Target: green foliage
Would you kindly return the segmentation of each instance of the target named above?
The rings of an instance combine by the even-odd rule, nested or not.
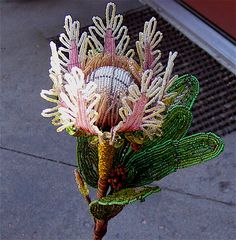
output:
[[[77,159],[78,169],[84,181],[89,185],[95,188],[97,187],[98,177],[98,171],[97,173],[98,165],[98,153],[97,146],[90,143],[89,138],[87,137],[77,137]]]
[[[145,148],[154,146],[158,144],[161,144],[169,140],[178,140],[185,136],[188,131],[189,127],[191,126],[192,120],[192,114],[186,107],[182,106],[175,106],[167,112],[164,121],[162,128],[163,133],[161,137],[157,137],[151,141],[151,140],[146,142],[143,147]]]
[[[178,159],[178,168],[184,168],[188,167],[205,162],[212,159],[216,157],[222,152],[224,148],[224,144],[222,139],[213,133],[200,133],[189,137],[184,138],[182,141],[176,143],[176,147]]]
[[[176,151],[171,140],[160,145],[155,145],[150,148],[145,148],[131,156],[127,156],[124,162],[124,166],[126,170],[127,174],[126,187],[136,187],[145,185],[162,178],[168,175],[173,172],[177,170],[177,162],[175,161]]]
[[[176,92],[177,94],[174,101],[170,107],[171,108],[177,105],[179,105],[184,106],[190,110],[191,109],[196,98],[199,93],[199,83],[197,79],[197,78],[192,75],[188,74],[186,74],[176,79],[172,85],[168,88],[167,92],[170,93]]]
[[[143,201],[144,201],[145,198],[153,193],[161,191],[159,187],[141,187],[139,188],[130,188],[124,189],[102,198],[94,201],[90,203],[89,207],[90,209],[90,213],[97,219],[110,219],[115,216],[122,210],[125,205],[132,203],[138,200]]]
[[[133,188],[129,188],[123,189],[119,191],[98,200],[97,201],[102,205],[112,205],[114,204],[123,205],[132,203],[138,200],[143,201],[145,198],[153,193],[161,191],[159,187],[148,187],[144,186],[146,187]]]
[[[130,142],[128,142],[125,138],[124,143],[121,147],[120,147],[117,149],[113,165],[114,168],[117,167],[117,166],[122,164],[124,158],[131,150],[130,146]]]
[[[196,134],[189,137],[186,137],[180,140],[170,140],[159,145],[155,145],[147,149],[143,149],[130,157],[131,158],[126,158],[124,165],[127,171],[128,177],[127,175],[126,186],[129,187],[133,187],[142,186],[161,179],[171,173],[175,172],[178,168],[182,168],[187,167],[201,163],[212,159],[217,156],[223,151],[224,145],[221,139],[212,133],[199,133],[201,134]]]
[[[91,202],[89,206],[89,210],[90,212],[94,217],[95,218],[101,220],[108,220],[116,216],[124,207],[123,205],[102,205],[96,200],[92,202]]]

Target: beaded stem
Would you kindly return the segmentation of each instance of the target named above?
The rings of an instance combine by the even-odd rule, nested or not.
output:
[[[109,174],[112,169],[113,161],[115,153],[115,149],[114,146],[109,144],[109,141],[104,140],[100,140],[102,141],[98,144],[98,158],[99,156],[98,169],[99,175],[98,186],[97,197],[100,198],[104,197],[106,194],[108,186],[108,184],[107,179],[108,181]],[[95,219],[94,234],[94,240],[101,240],[106,233],[107,231],[108,220],[101,220]]]
[[[107,182],[109,175],[110,171],[112,170],[112,166],[115,153],[115,149],[114,146],[109,144],[109,141],[103,140],[98,144],[98,155],[99,159],[98,166],[99,177],[98,184],[98,188],[97,197],[100,198],[104,197],[106,195],[107,187],[108,186]]]
[[[102,240],[102,239],[105,235],[107,231],[108,220],[96,220],[95,223],[94,229],[94,233],[93,240]]]

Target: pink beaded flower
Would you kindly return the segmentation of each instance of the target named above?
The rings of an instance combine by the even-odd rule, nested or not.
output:
[[[53,117],[52,124],[60,126],[57,130],[59,132],[65,129],[69,129],[74,131],[74,133],[82,132],[98,136],[100,140],[105,137],[110,139],[111,144],[122,132],[142,131],[143,135],[151,138],[155,135],[161,135],[161,128],[163,121],[163,112],[171,96],[166,90],[176,78],[178,76],[171,77],[172,70],[177,53],[170,52],[168,63],[164,70],[162,65],[159,61],[161,53],[157,48],[162,38],[162,34],[156,30],[157,22],[155,18],[145,23],[143,32],[139,34],[139,41],[136,42],[136,47],[140,62],[139,65],[133,58],[135,51],[132,49],[126,51],[130,38],[127,34],[128,30],[126,26],[122,26],[123,19],[123,15],[116,15],[115,3],[108,3],[106,10],[106,14],[105,23],[100,17],[93,17],[94,26],[89,27],[89,36],[87,33],[79,34],[80,25],[78,21],[73,22],[71,16],[66,16],[64,28],[67,32],[60,35],[60,41],[64,46],[57,50],[56,46],[52,41],[50,44],[52,52],[51,62],[50,77],[53,82],[53,88],[49,90],[42,90],[41,95],[46,100],[57,104],[52,108],[46,109],[41,113],[45,117]]]

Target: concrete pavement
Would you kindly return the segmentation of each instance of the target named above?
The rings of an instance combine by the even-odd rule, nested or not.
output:
[[[0,121],[1,129],[0,168],[1,172],[0,240],[87,240],[91,239],[92,222],[85,203],[77,190],[72,173],[75,165],[75,139],[63,133],[57,134],[54,127],[50,124],[50,120],[42,118],[39,113],[49,105],[39,95],[41,89],[48,89],[51,83],[48,77],[50,51],[48,39],[63,31],[63,19],[66,14],[70,14],[75,18],[79,18],[82,26],[88,25],[93,15],[103,15],[107,1],[84,1],[80,0],[66,1],[10,1],[1,1],[1,67],[0,71],[1,75],[1,114]],[[203,165],[179,171],[162,180],[158,184],[164,191],[150,197],[143,203],[134,204],[128,207],[110,223],[106,239],[165,240],[236,240],[235,211],[236,200],[235,187],[236,156],[235,149],[236,131],[225,137],[226,148],[223,154],[218,158]],[[140,6],[137,0],[131,1],[117,1],[118,11],[123,12]]]

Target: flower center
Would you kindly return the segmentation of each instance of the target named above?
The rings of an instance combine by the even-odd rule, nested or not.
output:
[[[123,96],[127,95],[128,91],[128,88],[134,81],[130,73],[120,68],[115,67],[111,66],[104,66],[106,67],[101,67],[93,71],[87,78],[87,82],[91,81],[97,84],[97,92],[101,95],[101,99],[99,103],[95,109],[98,113],[98,119],[95,124],[104,131],[110,131],[111,128],[118,124],[119,121],[121,120],[119,114],[119,110],[122,105],[121,100]]]

